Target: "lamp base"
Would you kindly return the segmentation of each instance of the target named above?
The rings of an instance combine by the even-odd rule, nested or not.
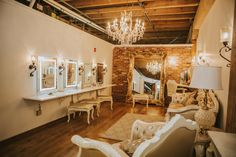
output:
[[[215,123],[216,118],[214,113],[211,110],[207,109],[201,109],[203,108],[199,109],[195,114],[195,118],[194,116],[196,122],[199,124],[200,132],[200,133],[205,134],[206,134],[207,130],[209,130]]]

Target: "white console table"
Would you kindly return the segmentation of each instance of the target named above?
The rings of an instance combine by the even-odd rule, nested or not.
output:
[[[62,92],[57,92],[50,94],[52,95],[46,94],[39,95],[28,97],[24,97],[25,100],[37,101],[41,102],[51,100],[60,98],[69,96],[79,94],[90,92],[101,90],[109,87],[116,86],[113,84],[109,84],[111,85],[106,85],[91,87],[86,88],[82,89],[72,89],[66,90]]]
[[[214,157],[235,157],[236,155],[236,134],[222,132],[212,131],[208,131],[208,134],[211,139],[213,147],[214,155]]]
[[[51,100],[58,99],[62,98],[79,94],[87,93],[95,91],[98,95],[98,91],[107,88],[114,86],[116,85],[114,84],[108,84],[110,85],[105,85],[90,87],[82,89],[72,89],[66,90],[62,92],[55,92],[50,94],[34,95],[36,96],[26,97],[22,98],[25,100],[34,101],[38,102],[40,113],[41,111],[41,103],[47,101]],[[38,114],[37,114],[37,110],[35,115],[39,115],[42,113]]]

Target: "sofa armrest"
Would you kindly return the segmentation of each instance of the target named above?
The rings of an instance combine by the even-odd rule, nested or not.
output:
[[[130,140],[141,139],[145,139],[152,138],[152,137],[158,129],[159,129],[166,123],[164,122],[156,122],[150,123],[139,120],[137,120],[133,123],[131,132],[131,136]]]
[[[186,106],[179,108],[176,109],[170,108],[167,109],[167,113],[173,112],[174,113],[181,113],[193,110],[198,110],[199,108],[199,106],[197,105],[189,105],[187,106]]]
[[[200,107],[197,105],[190,105],[176,109],[170,108],[168,108],[165,116],[165,120],[168,121],[172,118],[170,117],[172,117],[177,114],[182,114],[185,118],[194,120],[194,112],[198,110]]]
[[[94,156],[95,152],[97,154],[101,154],[105,156],[120,157],[122,157],[118,151],[112,147],[113,146],[107,143],[95,140],[94,140],[87,138],[82,138],[81,136],[75,135],[71,138],[72,143],[77,144],[75,145],[79,146],[79,151],[77,157],[90,157],[90,155]]]

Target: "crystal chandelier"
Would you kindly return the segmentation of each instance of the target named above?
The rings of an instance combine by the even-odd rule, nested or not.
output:
[[[137,19],[135,24],[133,28],[132,17],[132,12],[127,12],[125,11],[121,13],[121,18],[119,22],[118,19],[115,19],[111,25],[109,21],[106,30],[107,30],[109,37],[110,35],[113,39],[113,41],[117,40],[119,42],[117,43],[130,45],[136,42],[142,38],[144,33],[145,28],[144,26],[144,22],[141,23],[141,20]]]
[[[157,61],[152,61],[146,64],[146,68],[148,71],[154,75],[158,73],[159,72],[160,72],[161,67],[161,63],[160,65]]]

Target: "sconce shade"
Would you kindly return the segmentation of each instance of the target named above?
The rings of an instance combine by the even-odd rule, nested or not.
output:
[[[192,77],[190,85],[190,87],[202,89],[214,89],[218,90],[222,89],[221,72],[221,67],[207,66],[194,66],[193,69]]]
[[[231,32],[230,28],[226,27],[225,27],[221,29],[220,32],[220,41],[223,42],[230,42],[231,38]]]

